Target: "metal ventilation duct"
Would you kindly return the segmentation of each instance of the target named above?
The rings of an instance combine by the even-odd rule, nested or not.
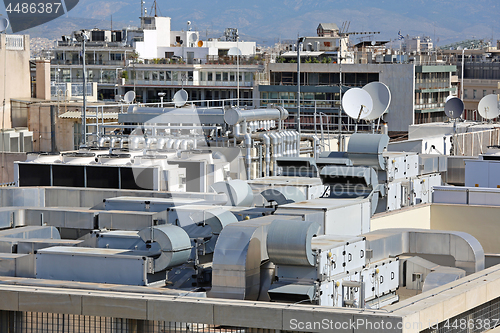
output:
[[[139,230],[139,235],[144,242],[154,242],[158,243],[161,249],[161,253],[159,257],[154,260],[154,265],[153,269],[154,273],[162,271],[168,268],[183,264],[188,261],[191,250],[191,243],[188,235],[182,228],[171,225],[163,225],[161,226],[157,226],[146,228],[140,231]]]
[[[271,262],[278,265],[287,265],[314,266],[315,260],[311,246],[311,241],[313,237],[318,235],[320,230],[320,225],[315,222],[291,221],[275,220],[270,226],[267,237],[267,249]]]
[[[274,220],[278,220],[276,216],[267,216],[228,225],[221,233],[215,248],[213,259],[212,288],[209,294],[210,297],[235,299],[258,300],[266,292],[270,285],[268,280],[269,285],[261,285],[261,264],[269,259],[267,252],[267,235],[269,227]],[[298,217],[279,216],[280,220],[298,220]]]
[[[288,118],[288,111],[283,108],[263,108],[247,110],[235,108],[231,108],[225,111],[224,118],[225,122],[230,125],[235,125],[243,122],[271,120],[280,120]]]
[[[215,183],[211,186],[212,190],[219,194],[225,194],[228,200],[226,204],[228,206],[237,206],[250,207],[253,202],[253,193],[251,188],[249,184],[242,180],[231,180],[227,181]]]
[[[421,255],[452,256],[455,260],[455,266],[464,270],[469,274],[483,270],[485,265],[484,252],[480,243],[472,236],[464,232],[415,229],[384,229],[361,235],[366,237],[367,245],[373,252],[373,261],[400,255],[407,254],[421,256]]]
[[[261,192],[261,195],[269,202],[275,202],[278,206],[290,203],[306,201],[306,197],[302,191],[298,188],[293,186],[287,186],[285,187],[277,188],[273,188],[267,189]]]
[[[384,134],[368,134],[354,133],[349,140],[347,154],[349,158],[355,166],[370,166],[380,170],[385,170],[385,162],[382,154],[388,145],[389,137]]]

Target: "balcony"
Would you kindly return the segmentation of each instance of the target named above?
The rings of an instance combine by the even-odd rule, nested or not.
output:
[[[123,60],[95,60],[91,59],[86,61],[86,65],[90,65],[109,66],[125,66],[125,61]],[[77,60],[62,60],[52,59],[51,61],[51,65],[66,65],[64,66],[73,65],[77,65],[82,66],[82,61],[81,59]]]

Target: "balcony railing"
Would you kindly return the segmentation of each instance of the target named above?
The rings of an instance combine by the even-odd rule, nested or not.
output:
[[[159,86],[157,85],[166,86],[214,86],[237,87],[237,81],[226,82],[228,81],[182,81],[178,80],[166,81],[144,80],[136,80],[135,83],[136,85],[147,86]],[[254,82],[248,82],[240,82],[240,87],[252,87]],[[134,85],[134,79],[126,80],[126,85]]]
[[[126,65],[124,60],[99,60],[87,59],[86,61],[86,65],[90,65],[111,66],[115,66],[117,65],[122,66]],[[82,61],[81,59],[77,60],[62,60],[52,59],[51,62],[52,65],[82,65]]]

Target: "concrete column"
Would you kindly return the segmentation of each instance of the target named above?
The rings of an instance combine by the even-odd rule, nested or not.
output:
[[[36,60],[36,98],[47,100],[51,99],[50,73],[50,60],[39,59],[41,60]]]

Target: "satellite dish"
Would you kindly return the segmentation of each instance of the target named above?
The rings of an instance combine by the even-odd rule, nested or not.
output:
[[[445,113],[448,117],[452,119],[456,119],[460,117],[462,114],[464,110],[464,104],[462,100],[458,98],[453,96],[449,96],[446,100],[444,109]]]
[[[385,113],[389,107],[391,100],[391,94],[389,88],[384,83],[378,82],[371,82],[363,87],[362,89],[369,93],[373,103],[373,107],[371,113],[364,119],[369,120],[373,120],[377,119]]]
[[[175,105],[175,107],[181,107],[185,105],[188,99],[188,93],[183,89],[181,89],[174,94],[173,101]]]
[[[478,110],[481,116],[486,119],[493,119],[499,116],[500,114],[499,99],[499,95],[495,94],[489,94],[481,99],[478,106]]]
[[[129,103],[129,104],[133,102],[136,96],[135,92],[132,90],[130,91],[129,91],[125,94],[123,100],[125,101],[123,102]]]
[[[198,35],[197,37],[196,33],[192,33],[192,35],[191,33],[189,39],[191,43],[196,43],[198,40]]]
[[[0,32],[2,32],[2,33],[7,30],[7,29],[9,25],[9,20],[6,18],[0,18]]]
[[[241,50],[239,48],[235,47],[231,47],[228,51],[228,55],[231,56],[241,56],[242,54]]]
[[[201,41],[198,41],[197,45],[199,46],[197,47],[202,47],[203,45],[203,41],[199,40]]]
[[[376,45],[376,41],[371,41],[371,45],[374,46]]]
[[[342,99],[342,106],[347,115],[353,119],[357,120],[364,119],[368,118],[373,109],[373,103],[372,99],[370,95],[367,91],[360,88],[350,88],[344,95]]]

